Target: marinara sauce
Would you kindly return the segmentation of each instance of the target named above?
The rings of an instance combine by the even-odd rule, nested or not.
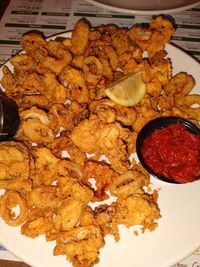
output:
[[[191,182],[195,180],[200,179],[200,136],[192,133],[188,131],[186,127],[180,123],[175,123],[161,129],[157,129],[144,140],[141,150],[145,163],[153,170],[155,174],[164,176],[169,179],[179,183]]]

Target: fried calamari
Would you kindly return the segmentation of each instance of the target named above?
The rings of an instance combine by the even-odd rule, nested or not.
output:
[[[121,28],[115,25],[101,25],[93,29],[85,19],[78,20],[72,32],[72,37],[59,37],[48,40],[39,32],[32,31],[22,35],[21,42],[24,52],[10,58],[11,68],[4,66],[1,83],[7,95],[16,101],[20,110],[20,124],[14,141],[0,142],[0,188],[3,192],[0,198],[0,215],[6,223],[12,226],[21,226],[21,233],[32,239],[44,234],[47,241],[55,240],[54,255],[64,255],[76,267],[90,267],[99,262],[99,251],[104,245],[106,235],[112,235],[117,242],[120,238],[119,224],[128,227],[140,225],[142,231],[155,229],[161,215],[158,205],[158,191],[150,191],[150,177],[132,157],[134,152],[137,134],[144,124],[157,117],[172,115],[186,118],[198,124],[200,116],[199,107],[193,106],[200,103],[199,95],[190,95],[195,83],[192,76],[183,72],[172,75],[172,63],[165,50],[165,44],[169,42],[175,29],[169,20],[160,15],[150,20],[146,27],[137,24],[130,28]],[[105,94],[106,87],[128,74],[140,72],[146,87],[145,97],[134,107],[121,106],[108,99]],[[21,209],[18,214],[13,210],[17,205]]]

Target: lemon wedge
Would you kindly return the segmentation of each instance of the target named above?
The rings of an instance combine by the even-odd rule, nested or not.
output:
[[[105,94],[113,101],[118,104],[125,106],[133,106],[139,103],[144,96],[146,91],[146,87],[145,84],[142,79],[140,71],[136,73],[127,75],[124,77],[115,82],[105,89]]]

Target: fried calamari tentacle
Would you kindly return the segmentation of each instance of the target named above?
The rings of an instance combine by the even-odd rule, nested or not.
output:
[[[108,191],[109,187],[115,180],[117,176],[117,173],[116,173],[106,164],[102,162],[92,161],[93,160],[88,160],[83,167],[83,176],[82,180],[84,183],[88,183],[90,186],[90,178],[92,178],[95,180],[95,184],[94,197],[93,201],[101,201],[107,199],[109,197],[106,191]]]
[[[61,83],[69,90],[70,94],[70,99],[73,100],[77,101],[79,103],[85,103],[89,101],[89,94],[88,89],[86,86],[84,78],[82,73],[78,70],[74,68],[71,67],[67,67],[63,69],[59,76]]]
[[[84,152],[80,151],[79,148],[74,145],[68,135],[68,133],[62,132],[60,136],[54,139],[55,140],[51,143],[49,147],[53,153],[54,154],[60,158],[64,158],[66,157],[64,152],[66,152],[67,151],[69,155],[71,161],[77,164],[82,166],[87,158]]]
[[[57,122],[59,127],[62,127],[63,130],[68,131],[72,131],[75,126],[82,120],[88,117],[89,112],[87,108],[86,104],[81,104],[75,101],[73,101],[69,104],[65,104],[67,105],[61,104],[53,104],[50,108],[49,113],[56,117]]]
[[[134,25],[129,31],[129,35],[130,39],[138,45],[143,51],[147,51],[150,58],[154,56],[156,53],[165,49],[165,43],[169,42],[175,30],[175,29],[172,23],[169,19],[167,19],[160,15],[155,18],[152,19],[147,26],[148,27],[144,27],[139,25]]]
[[[14,191],[7,191],[0,199],[0,212],[1,216],[8,225],[13,226],[18,226],[22,224],[25,220],[28,214],[28,208],[27,208],[25,200],[22,198],[20,194]],[[17,206],[19,206],[20,209],[19,214],[17,214],[12,210]]]

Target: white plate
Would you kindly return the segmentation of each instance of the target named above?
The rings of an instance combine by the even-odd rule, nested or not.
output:
[[[200,1],[194,0],[171,0],[167,1],[153,0],[103,0],[85,0],[88,2],[101,8],[106,9],[117,12],[124,13],[132,14],[147,15],[151,15],[165,13],[169,13],[180,12],[190,8],[194,7],[199,4],[200,4]]]
[[[120,228],[121,238],[116,244],[112,237],[106,237],[106,241],[105,245],[100,252],[100,261],[97,266],[100,267],[120,267],[124,266],[129,267],[167,267],[179,261],[191,253],[200,246],[200,203],[200,181],[189,184],[177,185],[167,184],[152,178],[152,183],[161,188],[159,199],[159,206],[161,211],[162,217],[158,222],[158,226],[155,231],[151,232],[147,231],[143,234],[136,237],[133,233],[133,229]],[[0,242],[12,253],[16,256],[32,266],[43,267],[69,267],[73,266],[65,259],[65,256],[53,256],[53,249],[56,242],[46,242],[44,236],[34,239],[28,238],[20,234],[20,227],[13,227],[6,225],[2,219],[0,219]],[[188,55],[172,45],[167,45],[168,54],[173,63],[173,72],[174,74],[180,71],[185,71],[192,75],[196,80],[196,86],[192,92],[199,93],[200,79],[199,73],[200,69],[200,64]],[[60,35],[66,37],[72,36],[70,32]],[[0,80],[2,77],[2,73],[0,68]],[[5,64],[10,66],[9,61]]]

